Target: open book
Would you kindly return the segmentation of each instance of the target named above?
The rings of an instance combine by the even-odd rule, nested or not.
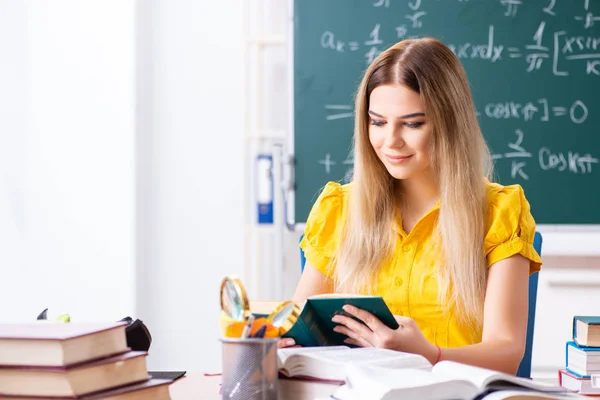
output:
[[[463,399],[473,399],[483,395],[483,399],[489,400],[510,399],[548,399],[581,398],[558,386],[517,377],[494,371],[449,361],[440,361],[430,371],[414,369],[393,370],[370,365],[364,366],[353,364],[347,366],[345,371],[346,379],[346,384],[342,386],[331,396],[335,399],[344,400],[372,399],[377,400],[412,399],[428,400]]]
[[[286,377],[300,377],[343,382],[346,376],[344,368],[348,363],[359,366],[383,368],[390,370],[409,368],[420,370],[430,370],[432,366],[427,359],[419,355],[378,348],[358,348],[352,349],[345,346],[333,346],[329,347],[287,348],[278,349],[279,372]]]

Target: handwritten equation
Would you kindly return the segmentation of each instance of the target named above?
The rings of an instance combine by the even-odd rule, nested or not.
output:
[[[487,103],[484,107],[484,116],[491,119],[511,119],[522,120],[526,122],[536,120],[542,122],[549,122],[552,118],[568,117],[573,124],[582,124],[588,118],[589,112],[588,108],[584,102],[580,100],[576,100],[569,104],[552,104],[545,98],[541,98],[534,101],[525,102],[509,101],[493,102]],[[325,118],[329,121],[347,118],[351,118],[354,116],[351,105],[328,104],[324,106],[327,114]],[[483,115],[478,111],[478,117]]]
[[[524,133],[521,129],[517,129],[514,134],[518,137],[514,141],[507,144],[508,149],[503,153],[498,153],[492,154],[492,161],[502,164],[503,160],[510,161],[510,174],[512,179],[530,180],[527,171],[528,162],[533,159],[537,158],[537,162],[541,170],[546,171],[553,170],[575,174],[591,174],[593,171],[593,165],[598,163],[600,159],[588,152],[580,153],[573,151],[553,151],[548,147],[540,147],[534,155],[523,146]],[[324,167],[324,172],[329,176],[332,172],[332,168],[339,163],[333,159],[330,153],[325,153],[324,157],[317,162]],[[345,169],[344,182],[350,182],[352,177],[354,160],[351,154],[341,162]]]
[[[547,99],[541,98],[534,102],[523,103],[512,101],[490,103],[486,104],[484,108],[485,116],[492,119],[516,119],[525,121],[525,122],[537,119],[542,122],[547,122],[554,117],[566,117],[576,124],[581,124],[587,119],[589,112],[587,107],[581,100],[576,100],[571,104],[565,106],[564,104],[558,105],[550,105]]]
[[[587,29],[591,28],[596,22],[600,22],[600,16],[596,16],[593,12],[590,11],[590,0],[583,0],[583,7],[582,14],[574,16],[574,19],[582,22],[584,28]],[[519,9],[523,2],[522,0],[497,0],[504,10],[503,15],[507,17],[516,17]],[[408,8],[416,13],[409,15],[404,16],[414,22],[428,13],[419,10],[423,1],[421,0],[408,1]],[[556,16],[555,5],[556,7],[557,0],[546,0],[547,2],[546,6],[541,8],[542,12],[551,16]],[[391,0],[374,0],[372,5],[377,8],[380,7],[390,8]],[[457,0],[459,4],[470,0]],[[402,1],[394,0],[395,3],[405,3],[406,1]],[[420,21],[418,28],[422,26],[422,22]]]
[[[540,20],[531,31],[530,42],[521,47],[510,43],[508,39],[497,38],[493,24],[489,24],[487,37],[477,41],[460,43],[447,43],[459,59],[479,60],[490,63],[505,62],[517,62],[523,64],[526,71],[531,73],[549,67],[555,76],[569,76],[569,66],[574,63],[588,75],[600,76],[600,37],[592,35],[571,35],[564,30],[547,31],[545,20]],[[403,2],[407,7],[406,13],[399,13],[399,18],[407,21],[394,26],[385,28],[379,23],[375,24],[366,38],[340,38],[332,31],[324,31],[319,39],[321,47],[337,53],[362,52],[366,64],[371,64],[386,45],[408,37],[412,34],[419,35],[428,12],[421,9],[422,0]],[[600,17],[595,16],[590,10],[589,0],[583,0],[582,14],[574,16],[575,20],[582,20],[584,29],[590,29],[596,23],[600,23]],[[522,5],[522,0],[500,0],[500,4],[506,8],[505,16],[516,17],[518,8]],[[556,16],[554,9],[556,0],[549,0],[547,5],[541,9],[550,18]],[[374,0],[373,7],[390,7],[390,0]]]
[[[598,163],[599,159],[590,153],[585,153],[581,154],[573,151],[567,151],[553,152],[549,147],[540,147],[537,152],[537,159],[539,166],[543,171],[554,170],[561,172],[569,172],[575,174],[592,174],[592,165]],[[534,158],[533,154],[523,147],[524,132],[518,128],[515,132],[517,139],[513,142],[507,143],[508,151],[498,154],[492,154],[492,160],[509,160],[511,163],[510,167],[511,175],[511,179],[520,178],[524,180],[530,180],[526,170],[528,160]]]
[[[600,39],[597,28],[600,24],[600,1],[569,0],[568,9],[565,4],[556,4],[566,0],[543,0],[533,3],[522,0],[490,0],[485,2],[486,12],[496,6],[497,14],[480,28],[480,37],[468,35],[469,40],[444,41],[460,60],[469,60],[475,63],[514,66],[526,76],[535,79],[537,73],[543,72],[560,78],[579,74],[592,84],[600,74]],[[539,123],[551,130],[555,122],[564,121],[574,128],[583,124],[592,133],[597,131],[594,106],[589,97],[575,91],[566,98],[554,96],[550,87],[548,93],[534,94],[529,98],[500,98],[477,105],[478,119],[518,122],[522,129],[515,129],[513,138],[500,143],[492,157],[498,168],[509,171],[512,179],[528,181],[533,169],[580,175],[591,175],[600,157],[589,145],[565,144],[559,148],[549,135],[548,141],[536,140],[535,148],[527,147],[525,138],[527,130]],[[475,4],[476,0],[370,0],[372,7],[394,14],[394,19],[374,20],[360,35],[344,37],[333,29],[321,31],[319,47],[336,57],[348,57],[348,53],[359,55],[368,65],[389,45],[405,38],[423,35],[439,16],[433,12],[439,4]],[[343,159],[326,152],[318,161],[326,175],[337,175],[345,170],[344,181],[351,181],[354,160],[351,155]],[[338,121],[354,118],[353,106],[349,104],[323,104],[327,126],[334,126]],[[520,27],[518,35],[505,28],[503,21],[528,17],[524,35]],[[536,19],[531,19],[531,7],[525,13],[523,6],[540,8]],[[568,19],[575,21],[564,28],[555,24]],[[506,71],[515,71],[510,66]]]
[[[574,19],[578,21],[582,21],[583,27],[587,29],[591,28],[595,22],[600,22],[600,16],[596,16],[593,12],[590,11],[590,0],[583,0],[583,10],[582,14],[574,16]],[[519,7],[523,4],[522,0],[500,0],[500,4],[505,8],[504,16],[511,17],[516,17]],[[546,14],[552,16],[556,16],[555,8],[557,0],[547,0],[547,5],[541,9]]]

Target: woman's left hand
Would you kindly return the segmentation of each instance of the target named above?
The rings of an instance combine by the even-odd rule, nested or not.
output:
[[[337,332],[347,336],[346,343],[363,347],[373,347],[384,348],[423,355],[426,358],[433,364],[438,359],[438,348],[432,344],[426,339],[413,319],[402,316],[394,316],[400,327],[394,330],[388,327],[372,314],[364,310],[349,305],[345,305],[343,308],[346,312],[364,322],[363,324],[349,317],[341,315],[337,315],[332,318],[332,321],[340,324],[333,329]]]

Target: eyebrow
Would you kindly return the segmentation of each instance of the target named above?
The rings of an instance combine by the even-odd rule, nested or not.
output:
[[[421,112],[417,112],[415,113],[408,114],[398,117],[401,119],[413,118],[416,117],[425,116],[425,113]],[[379,114],[378,114],[371,110],[368,111],[369,115],[380,118],[386,118]]]

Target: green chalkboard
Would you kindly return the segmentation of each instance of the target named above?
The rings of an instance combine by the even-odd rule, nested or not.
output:
[[[345,182],[353,165],[350,151],[353,128],[353,96],[368,62],[379,52],[403,38],[433,36],[450,46],[462,62],[468,74],[482,130],[494,156],[497,181],[503,184],[517,183],[523,186],[536,221],[541,224],[600,224],[600,48],[600,1],[572,0],[543,0],[525,1],[505,0],[295,0],[294,5],[294,135],[295,222],[304,223],[316,197],[328,180]]]

